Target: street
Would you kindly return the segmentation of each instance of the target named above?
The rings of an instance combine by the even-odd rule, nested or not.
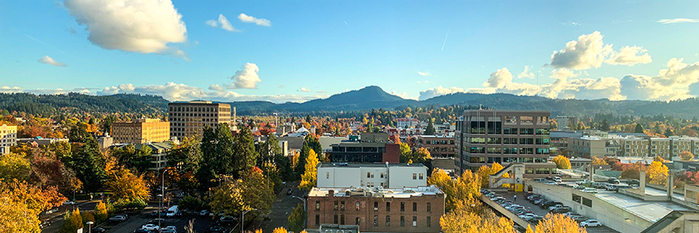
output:
[[[256,221],[253,225],[255,226],[246,229],[263,229],[264,232],[272,232],[276,228],[281,227],[288,228],[288,217],[296,206],[304,202],[291,196],[303,197],[308,192],[297,188],[299,181],[295,181],[293,182],[287,182],[277,196],[272,206],[270,216],[271,220],[263,221]],[[287,190],[292,188],[293,192],[291,195],[287,195]]]

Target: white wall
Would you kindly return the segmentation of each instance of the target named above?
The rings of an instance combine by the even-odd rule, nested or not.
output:
[[[402,166],[378,167],[325,167],[318,167],[317,180],[317,187],[326,188],[333,188],[366,187],[371,182],[373,182],[373,187],[379,187],[383,183],[385,188],[396,188],[411,187],[426,186],[427,174],[426,167],[422,166],[400,167]],[[373,178],[368,178],[367,173],[373,173]],[[416,173],[416,179],[413,181],[413,173]],[[381,173],[384,173],[384,178],[381,177]],[[422,173],[422,179],[419,178]]]
[[[411,187],[426,186],[427,176],[428,176],[426,167],[422,166],[413,166],[409,167],[397,166],[389,166],[389,188],[396,188]],[[416,173],[416,178],[417,179],[413,180],[413,173]],[[419,174],[423,174],[423,179],[419,179]]]

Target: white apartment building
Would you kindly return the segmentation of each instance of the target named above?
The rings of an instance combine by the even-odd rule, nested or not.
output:
[[[15,146],[17,143],[17,126],[9,126],[5,124],[3,124],[0,128],[0,155],[10,153],[10,148],[11,146]]]
[[[381,187],[391,189],[410,187],[426,186],[427,176],[427,168],[421,164],[377,164],[359,164],[337,163],[322,163],[318,166],[317,179],[317,187],[322,188],[338,188],[361,187]]]

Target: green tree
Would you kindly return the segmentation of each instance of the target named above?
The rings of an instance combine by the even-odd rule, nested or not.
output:
[[[14,179],[17,179],[23,181],[28,179],[32,171],[32,168],[29,160],[23,157],[23,155],[15,153],[11,153],[0,156],[0,181],[8,182]]]
[[[249,171],[244,172],[240,179],[236,180],[230,179],[226,179],[219,187],[215,188],[210,205],[213,212],[223,212],[227,215],[237,216],[241,214],[241,211],[246,211],[255,209],[259,210],[248,213],[248,215],[252,215],[251,220],[258,214],[267,212],[271,207],[275,196],[271,186],[266,186],[266,179],[259,168],[255,167]]]
[[[433,124],[433,120],[435,119],[428,119],[428,124],[423,134],[426,135],[434,135],[435,133],[435,129]]]
[[[607,120],[608,119],[604,119],[601,125],[600,129],[603,131],[610,131],[610,126]]]
[[[308,114],[305,120],[306,122],[310,124],[312,121],[310,114],[309,116]]]
[[[290,158],[281,154],[279,154],[275,156],[274,161],[275,166],[278,170],[281,177],[283,181],[292,181],[296,180],[294,175],[292,166]]]
[[[83,228],[83,221],[79,209],[75,209],[74,211],[65,213],[64,218],[63,224],[59,232],[62,233],[74,233],[78,231],[76,230]]]
[[[103,119],[100,125],[100,130],[103,134],[110,133],[111,135],[111,131],[113,123],[117,121],[117,120],[116,116],[112,115],[109,115]]]
[[[255,166],[257,159],[259,155],[255,148],[254,138],[251,131],[246,127],[240,127],[239,125],[240,131],[235,137],[234,154],[234,159],[236,162],[235,170],[236,168],[238,172],[243,171],[251,169]],[[226,129],[229,133],[231,131]]]
[[[289,226],[289,230],[295,232],[301,232],[304,228],[305,223],[306,219],[306,211],[305,213],[303,204],[300,204],[295,207],[291,213],[288,218]]]
[[[262,169],[264,173],[263,173],[267,179],[266,183],[273,186],[273,190],[277,190],[281,189],[282,184],[282,180],[281,175],[275,164],[270,161],[266,161],[264,162],[263,162],[260,168]]]
[[[667,137],[673,136],[674,134],[670,128],[669,127],[667,128],[666,129],[664,133],[664,136]]]
[[[298,187],[301,189],[310,190],[316,186],[317,178],[317,166],[319,162],[316,155],[315,156],[315,151],[311,150],[309,155],[306,160],[305,167],[305,171],[301,178],[301,182]]]
[[[273,134],[270,134],[267,139],[260,147],[260,151],[259,153],[262,160],[268,160],[272,158],[278,154],[282,153],[281,147],[280,147],[278,138]]]
[[[97,142],[93,137],[90,136],[84,139],[85,143],[78,147],[75,153],[74,152],[72,160],[67,165],[76,173],[76,177],[82,181],[86,190],[91,191],[96,191],[101,188],[107,177],[106,170],[106,161],[104,156],[100,151]]]
[[[305,173],[305,167],[306,159],[309,155],[310,151],[313,150],[318,157],[317,160],[322,162],[324,159],[322,156],[322,147],[318,139],[314,134],[310,134],[305,137],[299,156],[298,161],[294,169],[297,175],[297,177]]]
[[[639,123],[637,123],[635,128],[634,133],[645,133],[643,132],[644,130],[641,124]]]
[[[231,175],[236,178],[239,176],[242,161],[237,160],[236,154],[244,153],[247,151],[236,151],[236,147],[245,148],[247,149],[247,145],[234,145],[234,139],[229,129],[228,124],[223,123],[218,125],[216,129],[208,128],[204,129],[203,135],[200,147],[202,155],[202,159],[199,170],[197,171],[196,176],[201,185],[199,190],[208,190],[208,188],[215,186],[218,181],[220,175]],[[243,125],[239,128],[245,128]]]
[[[399,154],[399,161],[402,163],[408,163],[412,158],[413,157],[412,152],[408,144],[406,143],[402,143],[401,141],[400,145]]]
[[[200,146],[201,142],[200,138],[197,136],[190,137],[185,137],[180,145],[176,147],[168,153],[168,167],[176,167],[179,172],[184,173],[189,172],[196,173],[198,170],[202,161],[202,155]]]
[[[206,207],[204,202],[203,202],[197,198],[192,196],[185,196],[179,201],[178,205],[180,209],[194,211],[199,211],[205,208]]]

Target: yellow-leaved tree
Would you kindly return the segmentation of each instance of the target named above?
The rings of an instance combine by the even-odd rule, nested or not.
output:
[[[309,155],[306,159],[305,170],[304,174],[302,174],[301,178],[301,182],[298,187],[299,189],[310,190],[316,186],[317,178],[317,166],[319,162],[316,154],[314,150],[310,150]]]
[[[492,214],[488,214],[491,216],[484,217],[468,211],[457,211],[459,210],[447,213],[440,218],[440,224],[444,233],[472,233],[487,232],[510,233],[514,233],[518,232],[514,228],[514,223],[510,220],[503,217],[498,218]]]
[[[541,220],[535,228],[535,232],[554,233],[586,233],[585,228],[581,228],[578,223],[574,220],[561,214],[554,214],[548,213],[543,220]]]
[[[124,200],[131,201],[139,199],[144,201],[148,195],[148,190],[145,182],[143,178],[135,175],[131,173],[129,169],[121,168],[123,169],[114,170],[114,172],[110,172],[110,180],[106,184],[112,191],[113,197],[118,200]]]
[[[101,201],[99,201],[96,206],[95,209],[95,219],[99,222],[107,220],[108,215],[107,208],[105,203]]]
[[[680,156],[681,160],[688,161],[688,160],[692,160],[694,156],[691,152],[687,151],[682,151],[680,154]]]
[[[646,169],[646,176],[648,177],[649,183],[653,184],[662,185],[667,185],[668,168],[660,162],[658,161],[653,161]]]
[[[437,186],[445,193],[446,199],[445,207],[447,211],[459,209],[466,207],[476,207],[475,204],[480,202],[476,199],[480,197],[480,177],[469,170],[466,170],[461,176],[454,180],[452,180],[444,170],[439,169],[435,169],[432,174],[428,179],[428,184]]]
[[[558,169],[571,169],[571,165],[569,159],[564,156],[560,155],[557,156],[550,161],[554,162],[556,164]]]
[[[592,157],[591,161],[592,165],[608,165],[608,164],[605,160],[601,159],[596,156],[592,156]]]

